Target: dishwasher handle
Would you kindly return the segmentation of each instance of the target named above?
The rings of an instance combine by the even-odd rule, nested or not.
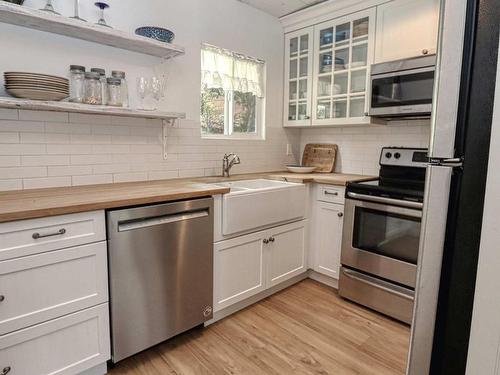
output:
[[[129,221],[118,222],[118,232],[122,232],[145,228],[154,226],[174,223],[189,220],[206,217],[210,216],[209,209],[203,209],[203,210],[183,212],[159,216],[142,218]]]

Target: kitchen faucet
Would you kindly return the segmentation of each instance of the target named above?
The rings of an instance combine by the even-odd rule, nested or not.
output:
[[[229,177],[230,175],[230,169],[236,164],[240,164],[241,162],[239,156],[233,153],[229,153],[231,154],[225,154],[223,158],[222,176],[225,177]]]

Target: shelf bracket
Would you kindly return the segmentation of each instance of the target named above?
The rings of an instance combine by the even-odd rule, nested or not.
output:
[[[163,156],[163,159],[166,160],[168,159],[167,147],[168,143],[168,129],[169,127],[173,128],[175,125],[176,119],[174,118],[169,118],[167,119],[163,119],[162,121],[163,125],[162,134]]]

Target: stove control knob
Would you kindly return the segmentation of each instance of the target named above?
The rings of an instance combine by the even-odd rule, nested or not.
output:
[[[398,159],[402,156],[401,155],[399,152],[396,152],[394,155],[395,158]]]
[[[387,152],[385,155],[386,158],[389,159],[392,157],[392,153],[391,152]]]

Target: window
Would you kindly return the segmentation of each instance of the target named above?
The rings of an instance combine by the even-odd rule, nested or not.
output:
[[[203,136],[209,138],[227,137],[238,138],[260,139],[264,138],[263,118],[264,96],[264,69],[265,65],[263,61],[248,57],[215,47],[203,44],[201,58],[202,81],[201,86],[201,131]]]

